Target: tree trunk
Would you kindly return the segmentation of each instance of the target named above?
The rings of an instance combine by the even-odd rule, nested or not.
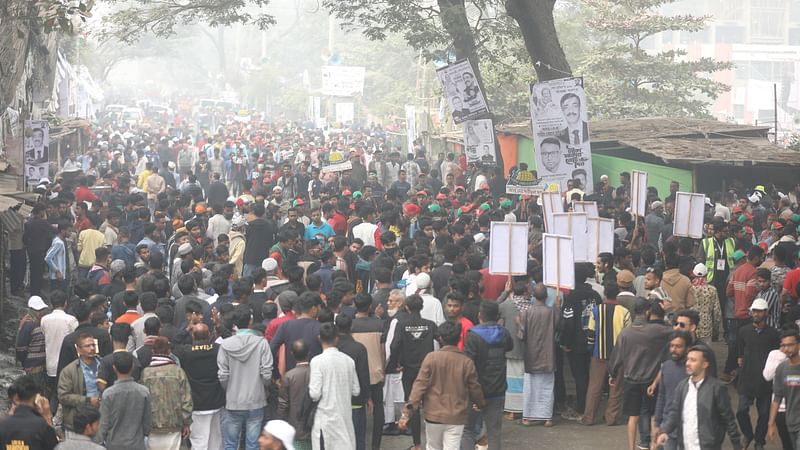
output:
[[[490,104],[481,73],[479,61],[476,49],[476,44],[474,35],[468,19],[464,0],[438,0],[438,4],[440,11],[440,17],[443,26],[453,41],[453,45],[456,55],[456,60],[468,59],[474,72],[477,84],[482,93],[491,117],[493,119]],[[497,139],[495,139],[495,151],[498,167],[503,168],[504,164]]]
[[[18,86],[25,72],[25,64],[29,52],[33,30],[31,24],[35,19],[36,13],[35,2],[27,0],[13,0],[0,7],[0,112],[4,111],[14,100]]]
[[[572,71],[559,41],[554,22],[553,11],[556,0],[506,0],[506,7],[508,14],[516,20],[522,33],[526,48],[533,64],[539,80],[544,81],[571,76]]]

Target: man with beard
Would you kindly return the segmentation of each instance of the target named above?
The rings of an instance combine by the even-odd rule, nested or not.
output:
[[[672,336],[669,344],[669,348],[671,359],[667,361],[662,362],[660,372],[660,382],[658,388],[656,407],[654,416],[655,420],[655,426],[653,430],[652,436],[657,437],[660,433],[660,429],[667,419],[667,413],[672,402],[674,393],[677,385],[688,377],[686,370],[686,356],[693,339],[690,333],[686,331],[675,331]],[[667,443],[664,447],[665,450],[677,450],[677,435],[671,435]]]

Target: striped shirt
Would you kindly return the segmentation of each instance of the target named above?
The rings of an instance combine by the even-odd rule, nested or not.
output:
[[[781,329],[781,306],[778,293],[771,287],[758,293],[755,298],[762,298],[767,302],[768,306],[767,325],[779,330]]]

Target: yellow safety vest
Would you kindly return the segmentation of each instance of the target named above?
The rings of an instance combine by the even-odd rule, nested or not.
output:
[[[713,282],[714,274],[716,269],[717,251],[716,246],[714,243],[714,237],[704,238],[702,242],[706,258],[705,264],[707,269],[707,280],[709,283]],[[731,238],[727,238],[724,242],[728,270],[730,270],[734,267],[734,263],[732,255],[735,251],[735,241]]]

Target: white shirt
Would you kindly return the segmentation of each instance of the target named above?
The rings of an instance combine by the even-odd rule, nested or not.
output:
[[[688,384],[688,388],[686,396],[684,400],[682,414],[682,426],[684,450],[701,450],[699,439],[697,396],[699,388],[704,380],[694,383],[689,377]]]
[[[61,348],[64,338],[78,327],[78,320],[73,316],[65,313],[63,310],[55,309],[41,319],[41,328],[45,337],[46,365],[47,375],[55,377],[57,373],[58,362]]]
[[[445,319],[441,301],[429,294],[425,293],[419,293],[423,300],[423,307],[420,313],[421,317],[434,322],[438,326],[445,322]]]

